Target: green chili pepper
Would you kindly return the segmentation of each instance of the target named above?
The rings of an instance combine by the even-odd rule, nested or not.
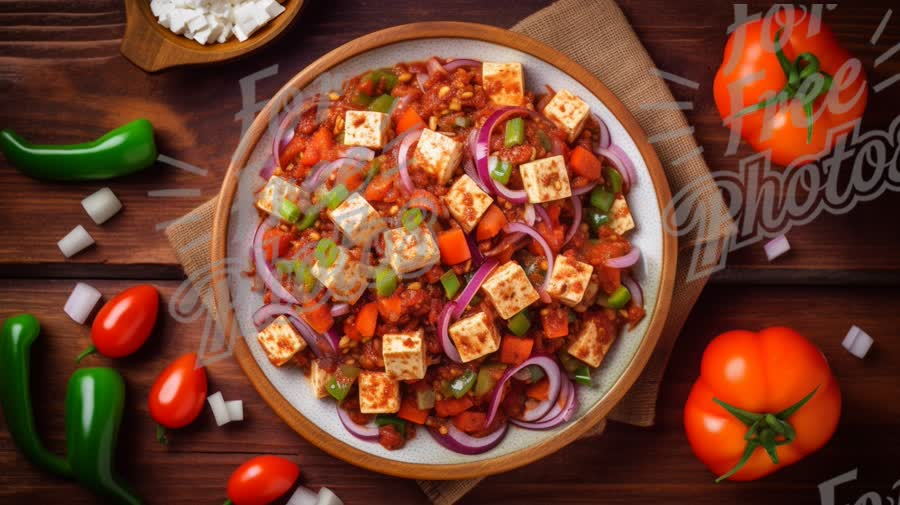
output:
[[[495,180],[503,184],[508,184],[512,171],[512,163],[506,160],[498,160],[492,167],[490,171],[490,177]]]
[[[296,225],[297,229],[304,230],[312,226],[318,220],[321,209],[317,206],[312,206],[304,213],[303,217]]]
[[[523,310],[509,319],[507,326],[510,331],[517,336],[522,336],[526,334],[530,328],[531,324],[527,313]]]
[[[325,198],[326,206],[331,210],[333,210],[339,206],[349,195],[349,190],[342,184],[336,184],[333,189],[328,192]]]
[[[624,181],[622,175],[615,169],[611,167],[607,167],[605,175],[607,185],[612,193],[617,194],[622,192]]]
[[[631,298],[631,294],[625,286],[620,286],[608,297],[607,302],[610,308],[617,309],[622,309],[629,302]]]
[[[521,145],[525,139],[525,126],[524,119],[517,117],[507,121],[505,128],[505,135],[504,144],[507,148]]]
[[[114,474],[113,467],[117,437],[122,418],[125,399],[125,385],[122,376],[113,368],[88,368],[75,371],[68,383],[66,399],[66,427],[67,457],[75,478],[83,485],[121,504],[138,505],[142,502]]]
[[[410,231],[413,231],[421,225],[424,220],[424,215],[421,209],[416,208],[412,208],[404,211],[401,217],[401,221],[406,229]]]
[[[592,206],[604,212],[609,212],[615,199],[615,194],[598,187],[591,191],[590,196],[590,201]]]
[[[338,247],[334,241],[325,237],[319,241],[315,249],[314,254],[316,260],[326,268],[331,267],[337,259],[339,253],[338,251]]]
[[[0,402],[12,437],[27,459],[45,471],[68,479],[72,479],[122,505],[140,505],[142,501],[117,479],[113,471],[115,448],[125,400],[124,382],[120,374],[111,368],[98,368],[80,369],[73,374],[68,384],[65,402],[65,426],[67,455],[65,459],[51,453],[44,447],[36,428],[30,392],[30,349],[40,333],[40,326],[36,318],[28,313],[6,319],[0,332]]]
[[[373,100],[368,106],[368,110],[383,113],[388,113],[393,105],[394,99],[391,95],[381,95]]]
[[[301,212],[298,206],[293,202],[289,200],[283,200],[281,205],[280,214],[282,218],[286,221],[291,223],[295,223],[299,219]]]
[[[398,283],[397,275],[391,268],[384,266],[376,268],[375,277],[376,289],[378,296],[385,297],[390,296],[396,290]]]
[[[583,365],[579,365],[574,374],[574,380],[580,384],[586,385],[588,386],[592,385],[592,381],[591,377],[590,368],[585,364],[581,364]]]
[[[81,144],[53,146],[49,145],[33,145],[11,130],[0,131],[0,147],[12,165],[16,166],[20,171],[34,178],[57,181],[79,181],[108,179],[137,172],[153,165],[158,156],[152,124],[147,119],[139,119],[115,129],[91,142]]]
[[[476,373],[471,370],[466,370],[463,375],[452,380],[449,385],[450,394],[457,399],[462,397],[471,390],[475,384],[477,377]]]
[[[375,419],[375,424],[380,427],[389,425],[394,426],[400,435],[405,438],[406,436],[406,422],[398,417],[391,415],[378,414]]]
[[[452,270],[448,270],[439,278],[442,284],[448,299],[452,300],[455,296],[461,286],[459,279]]]

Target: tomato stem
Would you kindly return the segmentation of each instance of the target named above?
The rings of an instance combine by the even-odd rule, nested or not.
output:
[[[156,427],[156,436],[157,442],[163,445],[168,445],[167,431],[166,428],[161,425],[157,424]]]
[[[75,360],[76,364],[80,364],[81,360],[90,355],[97,353],[97,349],[94,345],[90,345],[90,346],[77,356]]]
[[[801,408],[815,395],[819,388],[818,385],[813,391],[790,407],[776,414],[768,413],[763,414],[750,412],[731,405],[717,398],[713,398],[713,402],[719,405],[738,420],[748,426],[748,430],[744,438],[747,443],[744,453],[736,465],[726,473],[718,477],[714,482],[718,483],[732,476],[740,470],[748,461],[757,448],[762,447],[766,452],[774,464],[779,464],[779,457],[777,453],[777,446],[792,444],[796,437],[796,432],[788,421]]]

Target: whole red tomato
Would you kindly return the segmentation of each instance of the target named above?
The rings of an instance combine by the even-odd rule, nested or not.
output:
[[[730,36],[725,49],[724,60],[715,77],[714,94],[716,105],[725,123],[735,130],[758,152],[770,151],[772,161],[786,167],[799,160],[812,161],[832,151],[837,140],[850,131],[862,116],[867,102],[867,80],[861,62],[842,48],[829,28],[812,14],[790,7],[785,7],[772,14],[743,24]]]
[[[158,291],[152,285],[140,285],[126,289],[107,302],[100,310],[93,322],[91,330],[92,345],[77,358],[77,362],[91,354],[98,352],[110,358],[120,358],[133,354],[144,344],[149,337],[157,320],[159,301]]]
[[[300,470],[296,463],[280,457],[269,455],[254,457],[241,465],[230,477],[227,488],[228,499],[224,505],[265,505],[269,504],[283,495],[291,488],[299,476]]]
[[[703,355],[700,377],[694,385],[686,404],[684,414],[685,429],[695,455],[722,479],[745,481],[757,479],[798,461],[821,448],[830,440],[838,424],[841,408],[841,393],[823,354],[803,336],[790,328],[774,327],[755,333],[741,330],[724,333],[711,341]]]
[[[187,426],[195,420],[203,409],[207,394],[207,378],[205,368],[197,366],[197,353],[190,353],[179,358],[167,367],[157,378],[151,389],[148,401],[149,411],[154,421],[164,428],[178,429]],[[164,432],[158,434],[161,442],[165,443]]]

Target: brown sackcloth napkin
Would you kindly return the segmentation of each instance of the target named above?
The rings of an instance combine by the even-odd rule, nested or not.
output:
[[[675,102],[673,97],[663,81],[653,70],[655,66],[618,6],[611,0],[562,0],[522,20],[511,29],[542,42],[564,53],[598,77],[625,105],[637,119],[648,137],[687,129],[687,121],[679,110],[662,110],[658,107],[641,107],[642,105]],[[732,222],[693,137],[689,135],[668,138],[664,135],[654,146],[664,167],[673,195],[689,185],[709,215],[706,220],[715,224],[700,231],[693,229],[679,237],[679,253],[673,298],[661,339],[645,370],[628,394],[610,415],[610,419],[639,426],[653,425],[659,384],[675,341],[690,311],[706,283],[708,276],[688,275],[696,247],[705,246],[706,263],[715,262],[721,251],[721,245],[732,229]],[[210,270],[209,240],[216,200],[212,199],[166,228],[166,234],[189,278],[199,277]],[[435,505],[449,505],[459,500],[482,479],[458,481],[418,481],[419,485]],[[209,283],[195,285],[206,307],[214,313]],[[585,435],[592,436],[604,432],[605,420]]]

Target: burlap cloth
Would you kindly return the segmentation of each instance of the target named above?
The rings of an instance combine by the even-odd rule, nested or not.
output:
[[[598,77],[630,110],[649,137],[688,128],[687,120],[679,110],[647,107],[641,105],[675,102],[664,81],[654,71],[655,66],[618,6],[611,0],[562,0],[520,21],[511,29],[547,44],[564,53]],[[661,339],[644,372],[624,399],[610,414],[609,419],[639,426],[653,425],[658,390],[671,350],[690,311],[707,281],[707,276],[689,275],[689,267],[698,243],[705,248],[714,261],[720,252],[719,245],[730,230],[731,220],[691,134],[655,141],[654,146],[663,165],[673,194],[687,186],[702,196],[706,211],[715,214],[708,219],[718,225],[701,233],[693,229],[679,237],[679,254],[674,293],[668,317]],[[216,199],[212,199],[168,227],[166,234],[189,278],[202,275],[210,269],[209,239]],[[418,481],[419,486],[435,505],[449,505],[459,500],[482,479],[458,481]],[[207,309],[212,309],[212,297],[207,282],[197,287]],[[585,436],[596,436],[603,432],[605,420]]]

